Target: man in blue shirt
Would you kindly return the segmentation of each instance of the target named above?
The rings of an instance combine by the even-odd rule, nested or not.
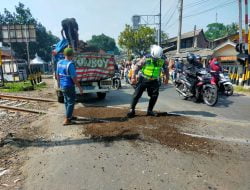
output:
[[[76,119],[73,115],[76,94],[75,91],[75,85],[78,87],[81,94],[83,93],[83,91],[81,87],[79,82],[77,80],[76,70],[74,65],[73,62],[73,49],[71,48],[65,48],[64,52],[65,58],[65,59],[58,62],[57,65],[57,69],[56,74],[58,82],[59,82],[60,88],[63,94],[64,98],[64,102],[66,110],[66,115],[63,125],[68,125],[72,124],[72,120]]]

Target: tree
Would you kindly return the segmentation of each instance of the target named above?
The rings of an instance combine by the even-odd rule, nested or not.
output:
[[[234,34],[236,33],[238,29],[238,25],[235,23],[233,23],[229,25],[225,25],[222,23],[212,23],[208,25],[207,24],[207,29],[208,28],[206,32],[205,33],[206,38],[209,40],[214,40],[218,38],[224,37],[229,35]]]
[[[137,30],[133,30],[133,29],[130,25],[126,25],[124,31],[120,33],[120,35],[118,39],[118,43],[120,47],[127,50],[127,52],[132,51],[133,53],[140,54],[145,52],[149,49],[151,45],[155,43],[155,29],[145,26],[140,26]]]
[[[93,35],[91,39],[92,40],[87,41],[87,43],[91,46],[98,47],[96,48],[101,49],[107,52],[110,51],[114,52],[115,54],[119,54],[119,51],[117,47],[114,39],[110,37],[105,35],[106,34],[102,34],[100,35]]]
[[[24,4],[20,3],[19,2],[18,6],[15,6],[15,11],[16,12],[12,13],[5,9],[3,14],[0,13],[0,24],[34,24],[36,28],[36,32],[37,40],[36,42],[30,42],[30,49],[29,47],[30,55],[31,59],[34,58],[36,53],[45,61],[50,61],[51,59],[51,46],[59,41],[59,39],[50,32],[48,32],[44,26],[35,19],[33,17],[29,8],[26,8]],[[15,57],[23,59],[27,59],[27,56],[26,43],[12,43],[12,47],[15,52]]]
[[[226,26],[227,35],[231,35],[237,33],[238,29],[238,24],[237,23],[233,23],[231,24]]]

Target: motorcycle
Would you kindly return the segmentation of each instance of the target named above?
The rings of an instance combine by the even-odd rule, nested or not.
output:
[[[203,100],[205,104],[209,106],[213,106],[217,103],[218,99],[218,95],[217,86],[212,84],[211,83],[211,75],[205,70],[207,69],[199,69],[196,73],[196,77],[197,81],[195,83],[194,89],[194,93],[191,92],[191,88],[192,86],[183,73],[178,76],[174,82],[176,90],[179,94],[179,95],[185,99],[192,98],[194,102],[198,102],[199,100]]]
[[[223,73],[223,72],[210,71],[212,75],[212,83],[217,85],[218,89],[218,91],[223,92],[226,96],[230,96],[233,95],[234,89],[230,79],[228,75]]]
[[[114,75],[114,77],[112,79],[113,83],[113,87],[114,89],[118,89],[121,88],[121,77],[120,73],[116,72]]]

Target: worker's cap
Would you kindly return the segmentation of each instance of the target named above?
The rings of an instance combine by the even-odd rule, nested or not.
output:
[[[72,48],[65,48],[63,53],[64,53],[65,56],[73,56],[74,52]]]

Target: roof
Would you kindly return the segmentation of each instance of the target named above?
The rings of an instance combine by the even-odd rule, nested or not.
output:
[[[181,39],[184,39],[193,37],[198,36],[202,31],[203,33],[203,29],[199,29],[195,31],[192,31],[181,34]],[[177,37],[172,37],[174,38],[170,38],[166,41],[169,43],[169,42],[173,42],[177,41]]]
[[[202,57],[206,57],[213,54],[213,50],[204,48],[187,48],[185,49],[181,49],[180,54],[176,54],[176,50],[170,51],[166,53],[167,57],[186,57],[188,53],[193,53],[198,54]]]
[[[228,35],[223,37],[218,38],[211,41],[212,42],[220,41],[221,40],[226,39],[235,35],[238,35],[239,33],[238,31],[237,33]]]
[[[43,64],[46,62],[44,61],[36,54],[34,59],[32,60],[31,60],[30,64]]]
[[[1,47],[1,51],[3,51],[1,53],[3,58],[6,58],[11,57],[11,49],[8,47]],[[15,54],[13,50],[12,51],[12,56],[16,55]]]
[[[227,41],[224,43],[223,43],[214,49],[214,51],[218,51],[217,50],[222,48],[228,45],[235,47],[236,47],[236,44],[233,42],[229,40]]]

